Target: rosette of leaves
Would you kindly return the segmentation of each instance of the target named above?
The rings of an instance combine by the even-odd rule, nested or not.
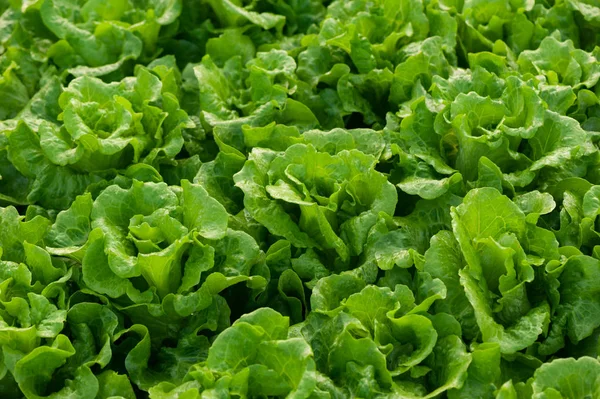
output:
[[[38,125],[40,120],[46,119],[55,122],[59,111],[56,100],[62,89],[59,72],[55,66],[48,62],[47,50],[55,38],[53,34],[47,30],[41,21],[39,10],[39,4],[26,3],[22,4],[13,3],[0,17],[3,22],[3,27],[0,33],[0,70],[2,74],[0,85],[7,94],[0,100],[1,130],[14,128],[19,120],[25,120],[34,125]]]
[[[445,283],[448,291],[448,301],[436,304],[436,310],[454,314],[462,324],[467,336],[473,337],[480,335],[482,342],[499,342],[501,353],[511,354],[528,347],[545,336],[549,328],[551,309],[555,305],[552,295],[546,293],[548,277],[544,277],[544,270],[560,264],[558,244],[551,231],[536,226],[539,215],[550,212],[555,207],[550,195],[532,192],[512,201],[493,188],[480,188],[469,191],[462,204],[451,211],[454,237],[446,231],[440,232],[432,238],[431,248],[425,254],[424,270]]]
[[[599,193],[598,186],[593,186],[586,181],[574,178],[565,180],[561,188],[557,187],[553,194],[560,206],[551,213],[543,216],[541,221],[551,228],[561,246],[560,250],[565,257],[562,261],[549,264],[546,269],[554,311],[548,335],[539,348],[540,353],[547,355],[566,347],[568,351],[583,355],[596,356],[593,345],[599,326],[596,316],[600,308],[600,303],[597,299],[594,281],[600,271],[600,263],[598,259],[598,248],[600,237],[598,233]],[[583,317],[576,316],[583,312],[587,315]]]
[[[2,347],[6,346],[26,354],[38,346],[47,338],[54,338],[61,332],[66,315],[66,303],[67,297],[66,282],[71,276],[71,271],[67,264],[59,259],[53,259],[43,248],[43,238],[50,225],[48,220],[40,216],[27,221],[23,221],[14,207],[0,208],[0,218],[3,226],[0,232],[1,255],[0,255],[2,288],[1,293],[1,338]]]
[[[450,389],[462,387],[471,358],[461,340],[461,329],[459,324],[451,315],[442,313],[433,315],[428,312],[433,303],[446,297],[446,289],[440,279],[432,279],[428,273],[420,272],[413,277],[408,273],[400,273],[404,278],[380,280],[379,286],[365,284],[364,280],[349,274],[334,275],[322,278],[314,288],[311,298],[312,312],[304,322],[295,327],[299,335],[305,338],[313,348],[317,370],[332,379],[329,384],[349,396],[374,397],[381,395],[399,395],[412,398],[425,398],[434,397]]]
[[[386,128],[389,132],[390,148],[385,157],[398,162],[397,173],[391,173],[391,178],[408,194],[429,198],[440,196],[460,181],[457,171],[472,186],[476,186],[493,174],[509,192],[536,183],[540,189],[546,189],[565,177],[587,177],[595,164],[594,135],[589,134],[568,113],[577,98],[577,93],[582,93],[583,103],[593,106],[587,99],[584,88],[597,82],[596,61],[592,54],[572,49],[570,42],[560,42],[551,37],[543,42],[538,50],[522,52],[518,62],[527,70],[520,78],[508,73],[509,59],[504,56],[483,52],[467,56],[471,70],[453,69],[447,78],[440,74],[432,78],[430,87],[417,87],[412,97],[404,97],[405,101],[397,115],[389,116]],[[572,65],[572,73],[566,72],[544,74],[544,68],[551,68],[536,61],[538,53],[550,51],[550,47],[557,49],[555,63]],[[586,105],[572,115],[585,121]],[[562,79],[572,79],[567,87],[562,84]]]
[[[195,126],[179,106],[177,81],[178,75],[173,59],[166,58],[156,62],[148,68],[138,67],[135,77],[126,78],[120,82],[106,83],[94,77],[83,77],[73,80],[57,99],[60,109],[56,122],[35,116],[20,122],[12,131],[7,131],[8,141],[8,157],[16,169],[29,180],[28,203],[36,203],[52,209],[63,209],[69,206],[76,196],[83,193],[90,184],[114,177],[120,169],[127,169],[131,164],[142,163],[158,167],[163,160],[169,161],[180,152],[184,142],[182,129]],[[156,180],[157,172],[148,166],[140,165],[123,173],[135,176],[137,172]]]
[[[197,104],[197,110],[206,129],[213,133],[220,147],[225,145],[244,152],[242,126],[261,127],[273,122],[299,127],[300,131],[318,127],[319,122],[309,108],[292,98],[292,94],[296,91],[297,79],[295,72],[297,63],[286,51],[273,49],[267,52],[258,52],[253,59],[255,50],[252,44],[242,40],[240,44],[249,46],[245,51],[240,50],[241,54],[221,54],[220,47],[208,47],[208,55],[204,57],[201,63],[193,67],[193,76],[189,67],[183,72],[189,81],[188,85],[193,87],[191,82],[197,82],[199,100]]]
[[[319,377],[315,370],[315,362],[311,348],[303,338],[290,336],[289,319],[268,308],[262,308],[253,312],[243,315],[217,337],[208,351],[207,359],[192,367],[182,384],[176,384],[164,382],[149,389],[151,397],[166,397],[176,395],[184,395],[191,398],[198,398],[207,394],[228,396],[235,395],[252,397],[265,396],[288,396],[300,398],[308,398],[318,389]]]
[[[59,398],[67,397],[75,392],[79,392],[86,397],[93,398],[98,391],[98,383],[89,367],[96,363],[92,358],[95,354],[95,344],[91,344],[90,358],[77,360],[66,367],[62,367],[67,358],[74,356],[76,350],[67,334],[68,302],[71,291],[70,281],[73,274],[72,262],[52,257],[44,249],[44,236],[50,225],[50,221],[40,216],[27,220],[20,217],[15,208],[0,208],[0,219],[2,226],[0,234],[0,344],[3,353],[0,364],[0,384],[3,394],[18,397],[20,392],[28,398],[38,398],[52,393]],[[56,383],[52,378],[57,369],[61,369],[62,383]],[[92,387],[84,388],[85,383],[91,383]],[[108,348],[110,355],[110,342],[105,342]],[[45,368],[43,373],[39,372],[41,365]],[[103,368],[108,363],[99,361]]]
[[[439,7],[436,1],[425,5],[419,1],[377,1],[371,2],[353,1],[349,2],[335,1],[327,8],[327,13],[318,32],[306,36],[302,43],[308,47],[298,54],[298,76],[300,80],[295,98],[307,105],[317,116],[322,126],[328,128],[359,125],[379,129],[385,124],[386,113],[394,110],[398,101],[404,101],[412,86],[421,78],[427,86],[430,72],[444,73],[447,62],[444,55],[437,59],[432,56],[431,47],[446,51],[453,56],[451,51],[456,45],[456,22],[445,7]]]
[[[153,59],[159,54],[158,40],[165,26],[175,22],[181,11],[182,3],[178,0],[170,0],[127,1],[108,3],[94,0],[88,1],[66,0],[49,0],[42,2],[40,12],[44,24],[59,40],[48,49],[48,56],[62,69],[66,69],[75,76],[110,76],[114,79],[121,79],[132,67],[137,59]]]
[[[456,5],[454,10],[457,14],[459,44],[456,49],[463,54],[490,51],[501,48],[503,53],[512,52],[516,53],[537,45],[544,34],[541,27],[532,23],[528,14],[534,8],[535,4],[531,2],[521,1],[514,2],[502,0],[487,2],[474,0],[464,2],[464,4]],[[523,25],[527,28],[522,29]]]
[[[394,213],[397,200],[396,190],[383,174],[375,170],[377,157],[356,149],[351,150],[330,148],[330,152],[320,151],[311,144],[294,144],[282,152],[259,148],[252,150],[242,170],[234,176],[235,183],[244,193],[244,205],[251,216],[268,229],[271,234],[286,239],[297,248],[310,248],[323,251],[341,263],[335,267],[346,267],[351,257],[362,254],[369,229],[376,223],[380,213],[390,215]],[[371,131],[374,139],[378,136]]]
[[[29,293],[31,305],[30,313],[23,310],[25,315],[31,314],[32,322],[43,316],[44,318],[38,328],[43,326],[43,330],[38,330],[44,337],[42,344],[29,350],[4,348],[4,359],[8,373],[1,380],[4,394],[17,394],[18,391],[10,391],[12,380],[16,383],[24,396],[29,399],[44,397],[68,398],[74,395],[86,399],[118,397],[135,398],[135,393],[128,377],[107,368],[110,362],[118,358],[112,345],[117,331],[123,328],[116,314],[105,305],[91,302],[74,304],[68,310],[55,310],[53,305],[39,299],[44,297]],[[52,326],[56,332],[50,333]]]
[[[261,277],[250,277],[252,270],[260,261],[260,252],[254,240],[245,233],[228,229],[228,215],[224,208],[201,187],[184,180],[181,188],[170,187],[163,183],[144,183],[134,180],[129,188],[112,185],[105,189],[93,202],[90,196],[81,197],[78,205],[58,215],[57,222],[53,227],[54,248],[72,248],[71,255],[81,249],[84,254],[82,260],[83,281],[89,288],[115,299],[121,298],[123,304],[162,304],[164,310],[185,316],[210,305],[213,295],[230,285],[242,281],[260,286]],[[61,217],[79,217],[81,229],[78,234],[67,235]]]

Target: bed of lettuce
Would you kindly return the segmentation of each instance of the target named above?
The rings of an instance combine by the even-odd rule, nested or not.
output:
[[[585,0],[0,0],[0,397],[10,399],[53,399],[366,398],[404,398],[591,399],[600,397],[600,52],[600,1]]]

